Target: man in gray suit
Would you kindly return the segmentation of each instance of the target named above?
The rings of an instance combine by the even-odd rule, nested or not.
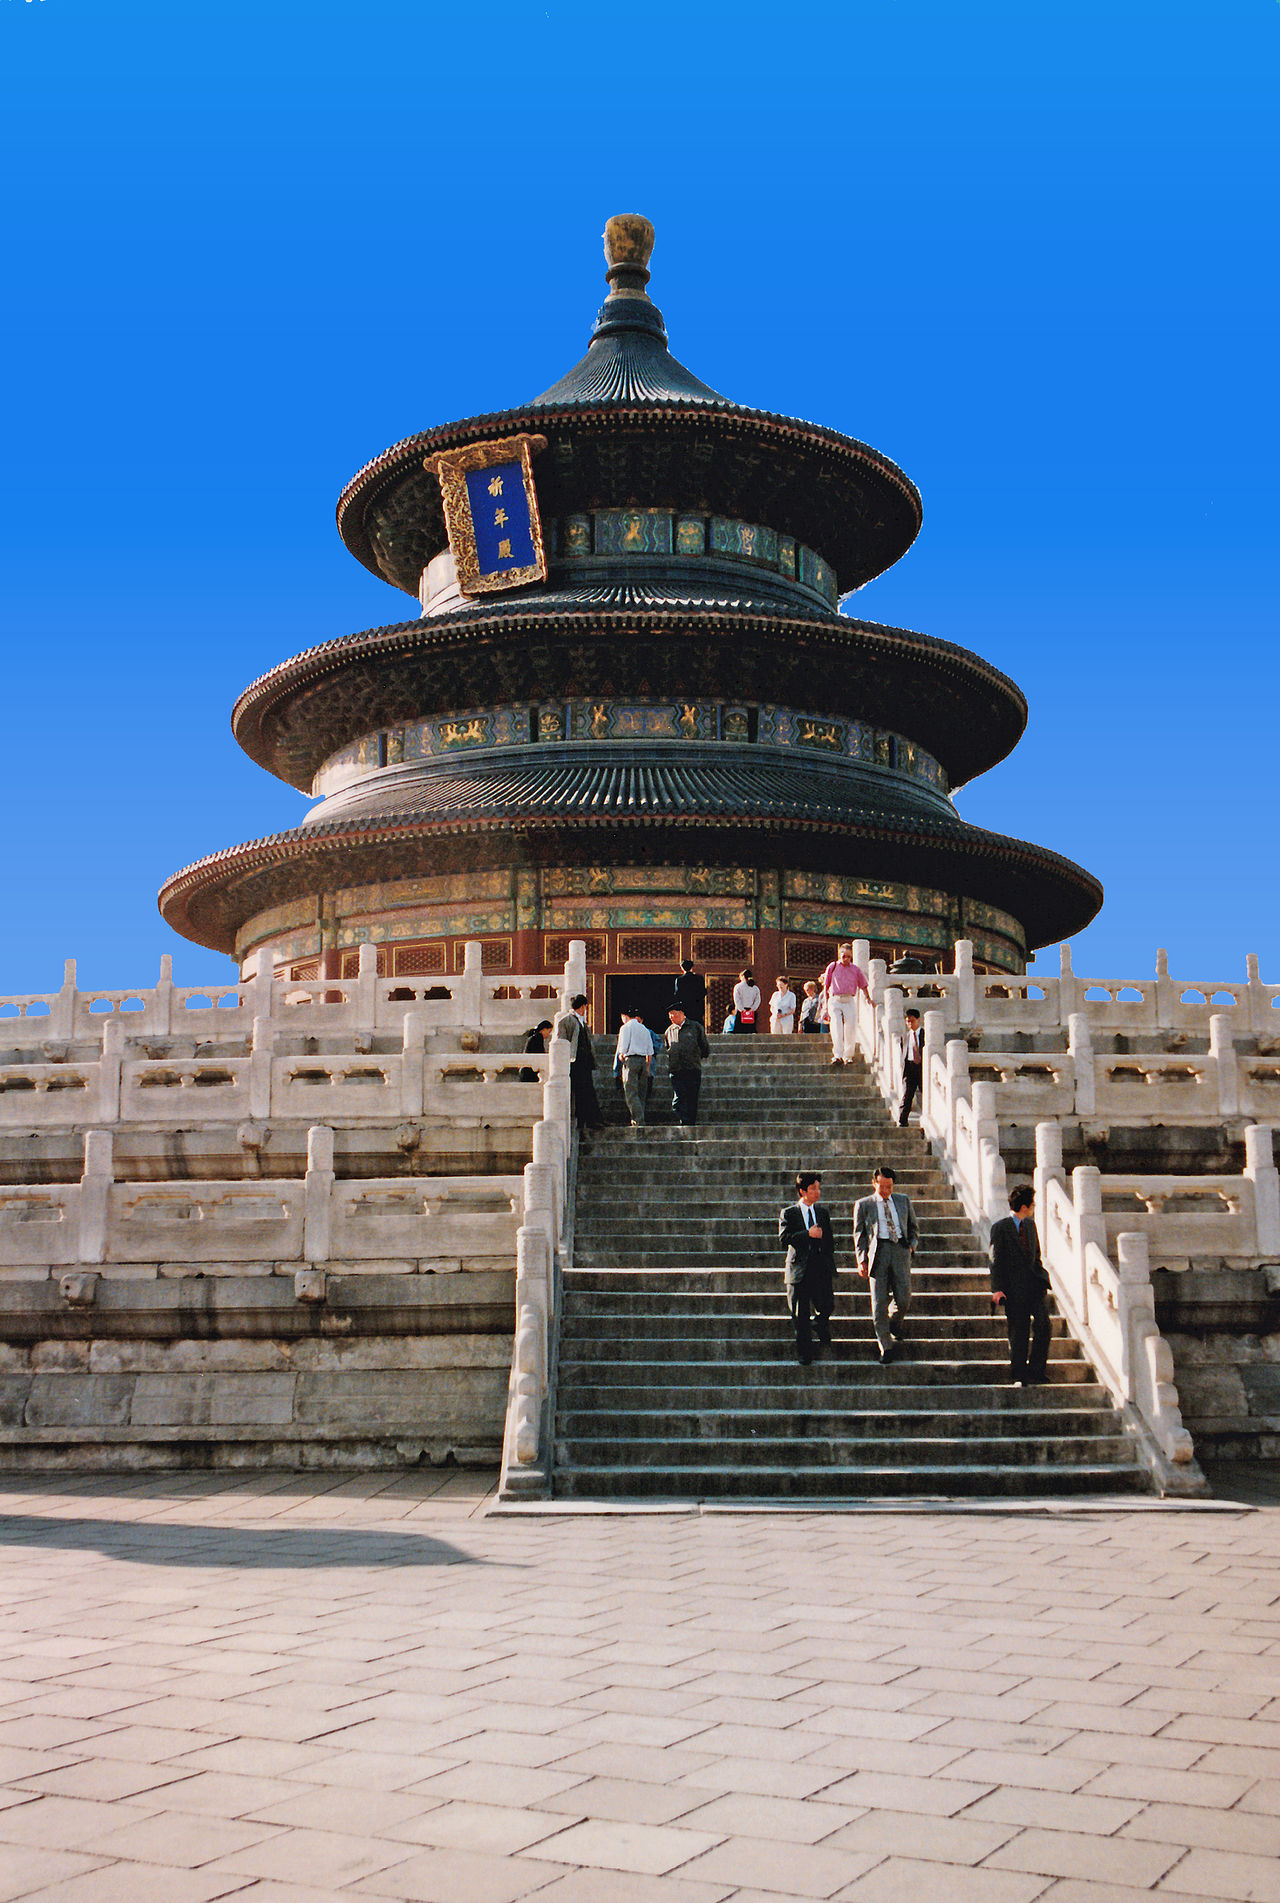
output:
[[[911,1299],[911,1258],[918,1241],[918,1226],[910,1198],[894,1191],[894,1170],[882,1164],[873,1175],[873,1194],[857,1202],[854,1213],[854,1241],[859,1275],[871,1283],[873,1322],[882,1366],[892,1361],[905,1332],[905,1318]]]

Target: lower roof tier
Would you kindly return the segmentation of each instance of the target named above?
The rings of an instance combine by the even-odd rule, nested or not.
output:
[[[999,907],[1020,921],[1031,949],[1079,932],[1101,907],[1102,886],[1081,867],[1045,849],[969,825],[932,789],[818,760],[796,764],[747,759],[740,753],[716,759],[660,749],[624,762],[608,750],[583,756],[573,764],[508,754],[500,761],[445,761],[409,777],[395,798],[384,785],[353,797],[332,816],[215,854],[175,874],[159,895],[161,912],[178,933],[210,948],[232,953],[247,922],[281,904],[356,884],[486,866],[569,867],[586,863],[657,863],[796,867],[923,884]]]

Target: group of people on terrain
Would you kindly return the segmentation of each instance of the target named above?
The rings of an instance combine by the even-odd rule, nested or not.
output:
[[[622,1011],[613,1067],[633,1126],[643,1126],[660,1055],[665,1052],[676,1120],[685,1127],[696,1126],[703,1064],[711,1052],[705,1026],[706,980],[686,958],[674,980],[667,1029],[660,1037],[637,1011]],[[891,1364],[905,1338],[911,1295],[911,1265],[920,1234],[911,1198],[896,1189],[894,1168],[882,1163],[873,1174],[871,1191],[853,1206],[853,1243],[857,1274],[868,1283],[879,1362]],[[1021,1186],[1010,1193],[1010,1215],[992,1226],[990,1245],[992,1302],[1005,1310],[1012,1378],[1024,1386],[1044,1381],[1050,1335],[1049,1286],[1033,1217],[1034,1192]],[[809,1366],[830,1343],[836,1266],[832,1216],[821,1198],[821,1174],[803,1170],[795,1178],[796,1200],[781,1210],[777,1238],[786,1251],[785,1284],[798,1361]],[[867,976],[853,961],[851,944],[842,944],[819,982],[808,982],[800,1031],[830,1030],[833,1068],[855,1062],[858,994],[867,990]],[[587,994],[576,994],[553,1021],[543,1019],[528,1035],[526,1053],[544,1053],[554,1036],[569,1042],[572,1112],[585,1148],[604,1128],[594,1077],[597,1064],[589,1026]],[[923,1034],[918,1010],[909,1009],[902,1044],[903,1088],[897,1123],[906,1126],[923,1078]],[[749,967],[740,973],[725,1034],[756,1033],[762,996]],[[797,999],[784,975],[770,1000],[770,1032],[782,1036],[794,1030]]]

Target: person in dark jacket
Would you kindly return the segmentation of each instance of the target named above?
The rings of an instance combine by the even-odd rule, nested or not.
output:
[[[674,1005],[669,1012],[670,1025],[665,1037],[669,1073],[673,1094],[673,1108],[679,1125],[693,1127],[697,1122],[702,1063],[711,1050],[703,1025],[687,1017],[680,1007]]]
[[[1014,1382],[1024,1386],[1044,1382],[1052,1322],[1048,1305],[1049,1278],[1043,1266],[1039,1240],[1032,1214],[1034,1194],[1028,1186],[1014,1188],[1009,1195],[1011,1215],[993,1224],[990,1237],[991,1286],[993,1303],[1004,1306],[1010,1351],[1011,1372]]]
[[[548,1050],[553,1027],[551,1020],[543,1020],[529,1032],[523,1048],[526,1055],[534,1054],[541,1055]],[[520,1081],[539,1081],[539,1073],[530,1067],[523,1067],[519,1073]]]
[[[821,1178],[816,1173],[800,1172],[796,1177],[797,1200],[779,1211],[779,1242],[787,1247],[785,1278],[788,1305],[795,1324],[796,1356],[803,1366],[815,1360],[817,1346],[830,1346],[830,1320],[834,1304],[834,1279],[836,1271],[830,1212],[821,1201]]]
[[[683,959],[680,971],[674,982],[672,1003],[684,1012],[686,1018],[705,1027],[706,985],[705,978],[696,972],[692,959]]]

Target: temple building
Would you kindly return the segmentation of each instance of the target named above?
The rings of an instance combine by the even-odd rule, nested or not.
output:
[[[681,956],[707,970],[716,1013],[741,966],[802,980],[824,967],[838,938],[867,938],[875,955],[945,960],[956,939],[971,940],[979,970],[1022,972],[1029,951],[1079,931],[1099,909],[1102,888],[1086,871],[1046,849],[963,822],[953,792],[1009,754],[1024,730],[1027,704],[1015,684],[978,655],[944,641],[841,613],[841,601],[903,556],[921,527],[921,497],[904,473],[874,448],[822,426],[742,406],[720,395],[670,355],[663,317],[646,292],[653,227],[626,215],[606,228],[609,289],[583,359],[530,403],[413,434],[380,454],[347,485],[337,525],[353,556],[421,604],[414,618],[329,641],[282,663],[244,691],[233,713],[234,734],[252,759],[320,802],[297,828],[221,851],[173,875],[159,898],[164,917],[185,937],[296,979],[354,974],[361,944],[376,945],[380,974],[418,978],[461,970],[464,941],[479,938],[489,973],[557,970],[572,938],[585,940],[595,1010],[653,1006]]]

